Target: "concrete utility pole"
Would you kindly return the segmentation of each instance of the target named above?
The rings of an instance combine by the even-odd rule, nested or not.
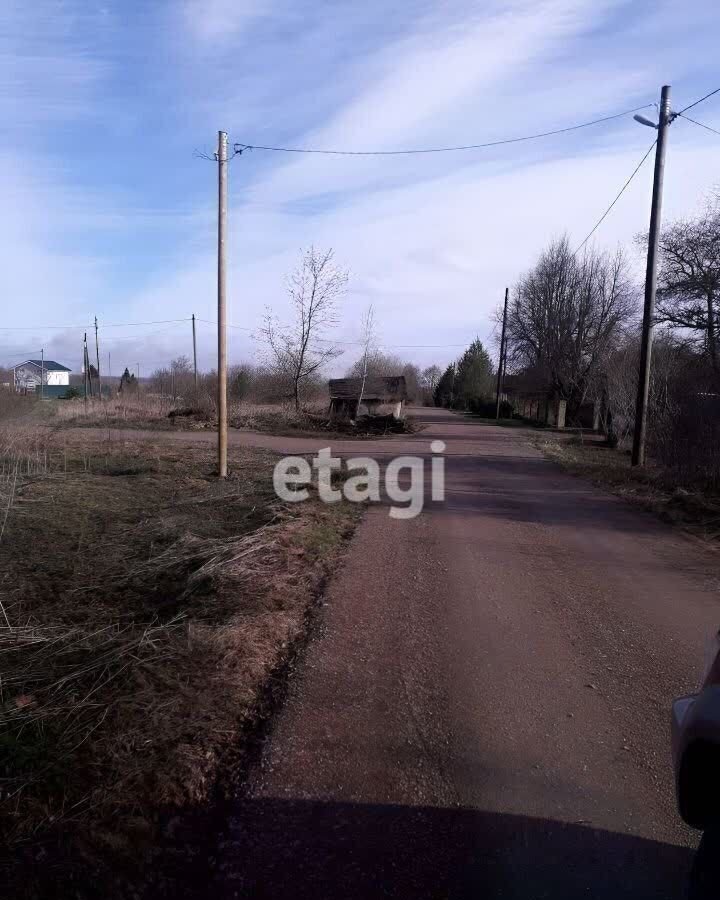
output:
[[[41,350],[41,372],[40,395],[40,399],[43,400],[44,398],[44,347]]]
[[[228,141],[226,132],[219,130],[217,159],[218,165],[218,267],[217,282],[218,304],[218,394],[217,398],[218,414],[218,474],[221,479],[227,477],[227,365],[226,342],[226,247],[227,203],[227,155]]]
[[[670,108],[670,85],[662,86],[655,158],[653,190],[649,230],[641,347],[632,458],[632,466],[643,466],[645,462],[645,447],[647,427],[647,411],[649,392],[654,324],[657,272],[657,255],[661,223],[662,201],[667,129],[674,117]]]
[[[505,355],[506,327],[509,290],[506,286],[505,293],[503,319],[501,335],[500,354],[497,379],[496,417],[496,421],[500,419],[501,395],[503,384],[505,361]]]
[[[193,350],[193,360],[194,382],[194,389],[197,398],[198,379],[197,366],[196,339],[196,330],[195,315],[192,313],[192,328]]]
[[[99,399],[102,399],[101,381],[100,374],[99,348],[98,339],[98,327],[97,318],[95,315],[94,319],[96,354],[96,367],[97,377],[98,395]]]

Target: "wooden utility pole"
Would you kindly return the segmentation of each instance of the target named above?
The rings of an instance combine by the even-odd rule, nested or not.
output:
[[[96,352],[96,367],[97,379],[98,395],[99,399],[102,399],[101,381],[100,374],[99,348],[98,337],[98,327],[97,318],[95,315],[94,321]]]
[[[83,342],[83,372],[84,378],[83,382],[84,392],[84,399],[86,405],[88,396],[88,382],[89,376],[88,365],[87,336],[85,332]]]
[[[655,159],[653,190],[648,240],[643,321],[635,422],[632,456],[632,466],[643,466],[645,462],[645,449],[647,426],[647,412],[649,393],[654,325],[657,272],[657,255],[661,222],[662,199],[667,129],[673,118],[670,107],[670,85],[662,86]]]
[[[506,286],[505,293],[503,318],[501,336],[499,366],[498,364],[497,385],[496,410],[496,420],[500,420],[501,395],[503,384],[506,348],[505,346],[506,340],[506,330],[509,290]]]
[[[218,416],[218,474],[221,479],[227,477],[227,365],[226,342],[226,247],[227,203],[227,153],[228,143],[226,131],[219,131],[217,159],[218,165],[218,268],[217,273],[218,313],[218,394],[217,398]]]
[[[194,382],[194,389],[197,397],[198,380],[197,365],[196,340],[196,329],[195,316],[193,312],[192,317],[192,329],[193,351],[193,360]]]

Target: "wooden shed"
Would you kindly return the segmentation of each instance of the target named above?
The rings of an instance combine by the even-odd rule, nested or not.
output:
[[[329,380],[330,408],[331,416],[336,417],[356,418],[363,415],[391,415],[398,420],[404,416],[404,405],[407,398],[406,382],[404,376],[367,376],[363,383],[363,378],[353,378],[333,379]]]

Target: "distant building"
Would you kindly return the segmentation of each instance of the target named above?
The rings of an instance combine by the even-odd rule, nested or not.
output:
[[[402,418],[404,406],[407,396],[406,382],[404,376],[368,376],[363,387],[363,378],[330,379],[329,384],[331,416],[355,418],[362,415],[391,415],[397,419]],[[362,403],[358,403],[362,392]]]
[[[63,386],[69,386],[69,375],[72,370],[53,360],[28,359],[14,367],[14,383],[15,391],[19,393],[35,393],[41,384],[58,387]]]

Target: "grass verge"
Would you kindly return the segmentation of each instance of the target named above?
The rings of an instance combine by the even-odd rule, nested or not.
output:
[[[565,437],[553,434],[538,434],[533,441],[534,445],[550,458],[572,473],[589,478],[595,483],[656,514],[664,520],[707,540],[716,541],[720,538],[720,497],[679,486],[671,472],[651,464],[642,469],[632,468],[629,452],[614,449],[596,438]]]
[[[350,504],[325,505],[315,501],[285,507],[274,496],[271,479],[273,457],[248,449],[231,453],[232,476],[222,483],[213,477],[213,451],[142,442],[86,446],[77,435],[27,433],[0,441],[0,822],[4,846],[2,879],[10,896],[128,897],[136,872],[157,865],[164,823],[180,810],[196,810],[209,803],[221,775],[238,769],[248,728],[263,714],[263,695],[268,682],[283,666],[306,629],[308,611],[352,532],[359,510]]]
[[[205,399],[202,403],[191,405],[149,395],[142,395],[138,397],[116,398],[103,401],[75,399],[48,404],[38,410],[38,418],[56,429],[68,427],[103,427],[125,429],[176,430],[216,429],[217,421],[212,404]],[[326,403],[298,411],[292,404],[259,404],[243,401],[231,401],[228,413],[229,427],[247,429],[284,436],[322,436],[337,439],[352,437],[357,439],[382,437],[386,435],[414,433],[419,427],[405,419],[396,421],[392,416],[379,416],[363,418],[356,421],[329,420]]]

